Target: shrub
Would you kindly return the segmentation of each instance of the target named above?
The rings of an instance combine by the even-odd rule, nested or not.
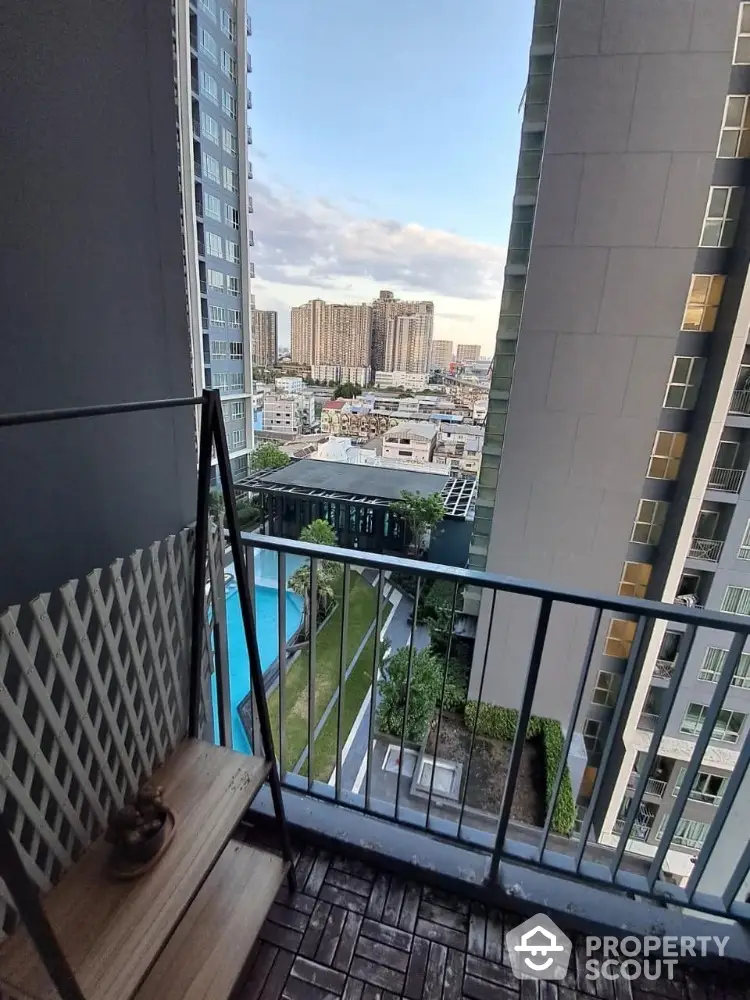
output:
[[[452,658],[448,664],[442,707],[445,712],[464,713],[468,696],[469,672],[467,666]],[[438,706],[441,700],[438,696]]]
[[[409,708],[405,731],[405,739],[420,743],[426,734],[441,688],[441,670],[439,662],[428,649],[415,651],[412,662],[411,684],[409,690]],[[404,727],[404,718],[409,660],[409,648],[402,648],[384,665],[379,687],[378,725],[381,731],[400,738]]]
[[[533,716],[529,720],[526,739],[541,737],[545,763],[545,810],[549,809],[563,749],[564,740],[560,724],[557,720]],[[491,738],[512,741],[514,737],[518,719],[518,710],[483,703],[478,710],[477,734]],[[565,835],[570,835],[575,822],[576,810],[569,770],[566,763],[564,768],[560,788],[553,812],[551,827],[554,832]],[[464,717],[467,724],[472,730],[477,717],[477,702],[469,701],[466,705]]]

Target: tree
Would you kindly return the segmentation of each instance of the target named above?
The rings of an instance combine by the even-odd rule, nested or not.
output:
[[[273,442],[264,442],[256,447],[250,458],[250,468],[255,471],[259,470],[280,468],[288,465],[292,459]]]
[[[316,578],[316,624],[320,617],[324,617],[335,597],[336,587],[341,570],[340,564],[332,560],[320,560],[317,565]],[[303,629],[305,634],[309,635],[312,627],[310,601],[311,586],[310,577],[310,565],[307,561],[292,574],[288,588],[304,600],[304,618]],[[338,544],[336,533],[330,524],[322,519],[317,519],[302,529],[299,537],[301,541],[311,544],[334,546]]]
[[[392,513],[403,520],[409,530],[410,536],[410,544],[413,548],[415,555],[419,555],[422,549],[423,536],[427,530],[432,528],[445,517],[445,508],[440,494],[436,493],[429,494],[413,493],[403,490],[398,501],[394,501],[389,508]]]
[[[362,391],[361,387],[350,382],[339,384],[335,389],[333,398],[354,398],[360,395]]]
[[[421,742],[425,735],[441,691],[441,669],[438,661],[428,648],[413,652],[411,667],[411,682],[409,686],[409,701],[404,738],[414,742]],[[381,731],[400,738],[403,730],[409,665],[409,648],[403,647],[384,665],[379,685],[378,726]]]

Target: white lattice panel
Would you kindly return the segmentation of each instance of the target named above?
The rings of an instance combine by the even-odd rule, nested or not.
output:
[[[91,573],[84,579],[69,581],[52,594],[41,594],[27,606],[12,606],[0,615],[0,805],[31,876],[42,889],[47,889],[105,827],[107,816],[161,764],[186,732],[189,677],[194,530],[190,528]],[[211,531],[211,578],[223,582],[223,548],[217,531]],[[205,700],[212,663],[211,645],[204,639],[202,723],[211,718]],[[12,916],[4,887],[0,882],[0,928]],[[208,590],[207,617],[215,602]]]

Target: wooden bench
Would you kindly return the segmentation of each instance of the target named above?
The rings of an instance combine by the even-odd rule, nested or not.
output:
[[[152,871],[131,882],[119,882],[108,876],[107,861],[111,847],[101,839],[94,843],[43,900],[44,910],[86,1000],[170,1000],[180,998],[221,1000],[228,997],[287,869],[280,857],[230,838],[269,771],[266,760],[188,739],[153,777],[155,783],[164,786],[164,797],[178,817],[173,843]],[[56,1000],[58,995],[26,931],[22,928],[0,945],[0,991],[17,1000]]]

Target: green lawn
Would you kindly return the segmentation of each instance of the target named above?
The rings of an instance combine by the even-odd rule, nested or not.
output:
[[[308,718],[309,656],[306,648],[292,664],[285,677],[285,728],[286,742],[283,768],[291,771],[307,745]],[[326,625],[317,635],[316,647],[315,724],[319,721],[338,685],[340,668],[341,608],[341,581],[337,589],[338,607]],[[377,590],[352,571],[348,608],[347,651],[347,667],[375,618]],[[373,631],[345,686],[343,736],[344,741],[360,708],[371,679],[375,640]],[[315,742],[314,757],[314,775],[316,779],[327,781],[335,765],[338,705],[335,705],[326,723]],[[277,687],[268,698],[275,747],[279,753],[279,695]],[[307,775],[307,764],[299,770],[302,775]]]

